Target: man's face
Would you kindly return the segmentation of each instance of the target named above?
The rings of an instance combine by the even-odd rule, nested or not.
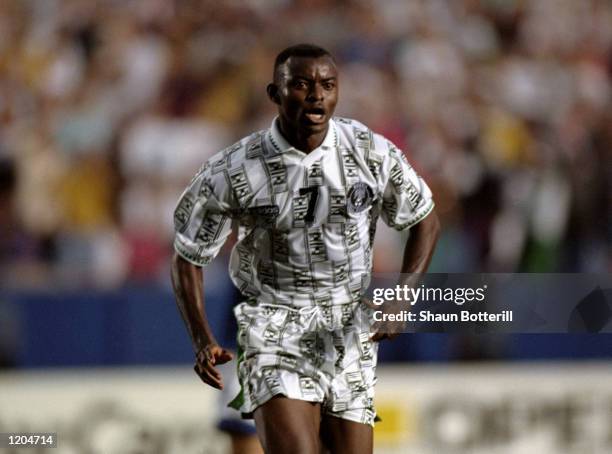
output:
[[[293,129],[308,134],[313,134],[325,131],[335,109],[338,99],[338,76],[336,67],[331,58],[325,56],[320,58],[300,57],[290,57],[279,69],[279,75],[276,85],[276,97],[272,96],[273,101],[279,105],[279,114],[282,118],[284,124]]]

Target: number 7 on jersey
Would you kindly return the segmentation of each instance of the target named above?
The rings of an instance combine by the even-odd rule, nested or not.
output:
[[[310,223],[314,222],[314,213],[319,194],[319,186],[309,186],[311,187],[301,188],[299,191],[300,196],[308,195],[308,199],[309,199],[307,211],[304,220],[306,223]]]

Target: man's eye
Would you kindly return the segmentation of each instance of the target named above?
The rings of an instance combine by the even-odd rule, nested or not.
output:
[[[326,90],[330,90],[334,89],[335,85],[335,84],[331,82],[328,82],[323,84],[323,88]]]
[[[308,86],[308,84],[304,81],[295,81],[294,83],[294,87],[297,88],[301,89],[309,87]]]

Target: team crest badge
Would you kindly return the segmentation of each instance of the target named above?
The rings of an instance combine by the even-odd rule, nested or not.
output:
[[[358,213],[366,209],[370,204],[373,199],[373,192],[371,188],[366,184],[362,182],[358,182],[353,185],[350,189],[347,196],[347,205],[349,213]]]

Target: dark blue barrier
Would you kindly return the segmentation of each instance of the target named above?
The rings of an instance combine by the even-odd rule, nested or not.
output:
[[[16,365],[22,367],[75,366],[182,363],[192,358],[189,342],[171,294],[168,290],[150,287],[132,287],[110,292],[86,291],[70,292],[31,292],[3,295],[4,305],[8,301],[16,323],[18,336],[14,353]]]
[[[175,305],[171,290],[167,287],[146,285],[128,287],[113,291],[47,291],[7,292],[0,294],[0,350],[4,356],[4,364],[23,368],[65,366],[89,366],[161,364],[177,364],[190,363],[193,357],[189,340]],[[612,357],[612,334],[525,335],[494,335],[470,337],[445,334],[405,334],[390,342],[381,342],[380,355],[381,361],[438,361],[501,359],[513,360],[572,359],[600,359]],[[231,288],[217,289],[207,289],[207,310],[211,324],[221,344],[232,346],[235,330],[231,308],[235,296]]]

